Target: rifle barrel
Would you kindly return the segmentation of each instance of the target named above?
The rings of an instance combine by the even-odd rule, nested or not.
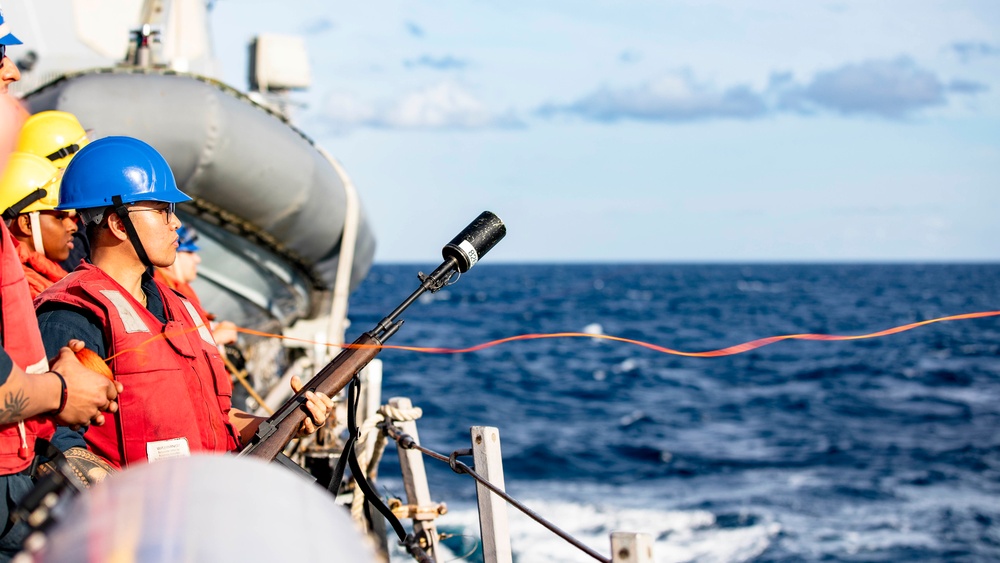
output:
[[[505,236],[506,228],[500,218],[488,211],[484,211],[442,250],[443,262],[428,276],[420,275],[421,285],[405,300],[373,329],[359,337],[351,346],[343,350],[298,392],[281,406],[274,414],[261,424],[254,436],[239,455],[256,457],[273,461],[294,437],[307,414],[304,395],[309,389],[332,397],[341,391],[381,350],[382,344],[398,330],[403,321],[396,318],[425,291],[436,292],[451,281],[453,274],[466,272]]]

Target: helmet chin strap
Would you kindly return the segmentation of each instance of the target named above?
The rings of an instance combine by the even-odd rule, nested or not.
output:
[[[114,207],[116,213],[121,220],[125,229],[129,239],[139,258],[146,268],[152,268],[153,266],[145,251],[141,241],[131,221],[128,211],[120,196],[113,196],[112,200]]]
[[[32,239],[35,251],[42,254],[45,253],[40,222],[40,213],[37,211],[29,212],[29,219],[32,232]]]

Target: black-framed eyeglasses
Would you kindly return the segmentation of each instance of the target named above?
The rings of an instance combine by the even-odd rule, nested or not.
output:
[[[165,220],[165,224],[169,224],[171,219],[175,215],[176,203],[167,203],[165,207],[155,208],[132,208],[128,210],[129,213],[146,211],[159,213],[163,215]]]
[[[2,67],[4,61],[3,60],[6,56],[6,45],[0,44],[0,67]]]

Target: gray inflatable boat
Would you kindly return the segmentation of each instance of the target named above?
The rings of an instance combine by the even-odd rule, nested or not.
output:
[[[56,109],[73,113],[97,137],[124,135],[142,139],[160,151],[171,165],[180,188],[195,200],[182,206],[182,220],[199,230],[202,249],[201,283],[198,287],[207,310],[245,326],[258,326],[270,319],[287,326],[297,318],[312,316],[324,308],[326,294],[335,288],[345,227],[349,217],[348,181],[333,160],[306,136],[282,118],[241,93],[214,80],[164,69],[128,67],[92,70],[65,75],[24,96],[31,112]],[[356,204],[357,228],[350,272],[350,290],[366,276],[374,256],[375,240],[363,210]]]
[[[94,138],[120,134],[142,139],[160,151],[171,165],[179,185],[194,201],[181,207],[181,220],[199,230],[202,264],[194,286],[208,311],[247,328],[285,330],[299,319],[331,318],[329,338],[334,340],[346,314],[346,297],[366,276],[374,256],[374,236],[349,179],[338,163],[288,121],[290,93],[308,88],[312,80],[303,38],[260,33],[249,45],[249,95],[216,80],[221,65],[214,55],[211,24],[212,3],[204,0],[6,0],[3,14],[22,43],[10,52],[23,76],[11,89],[23,98],[31,112],[60,109],[74,114]]]

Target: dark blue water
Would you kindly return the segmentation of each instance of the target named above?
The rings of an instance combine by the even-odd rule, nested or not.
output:
[[[657,561],[1000,561],[1000,317],[935,324],[884,338],[846,342],[783,342],[740,355],[717,359],[682,358],[605,340],[557,339],[516,342],[464,355],[434,355],[388,350],[381,355],[385,368],[384,397],[405,396],[424,409],[419,429],[422,444],[444,453],[469,446],[469,426],[488,425],[500,428],[508,492],[606,554],[608,532],[619,529],[652,533]],[[481,265],[446,289],[411,306],[392,344],[458,348],[520,334],[592,330],[687,351],[717,349],[761,337],[793,333],[861,334],[946,315],[1000,309],[1000,265]],[[378,265],[351,300],[352,337],[370,328],[417,287],[417,265]],[[431,494],[454,509],[440,521],[476,535],[473,482],[428,459]],[[517,561],[586,561],[590,558],[559,542],[538,525],[511,517]],[[391,455],[382,469],[384,490],[401,496]]]

